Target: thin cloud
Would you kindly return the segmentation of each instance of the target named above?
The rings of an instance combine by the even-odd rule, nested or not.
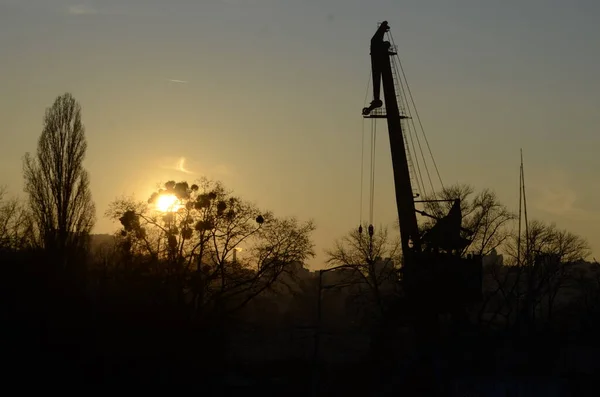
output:
[[[187,84],[190,82],[186,80],[171,79],[167,79],[167,81],[172,83],[179,84]]]
[[[96,9],[88,5],[80,4],[78,5],[72,5],[67,8],[67,10],[68,14],[73,15],[88,15],[97,14],[98,12]]]
[[[159,168],[178,172],[192,176],[201,176],[218,179],[224,177],[230,177],[235,175],[234,169],[229,165],[225,164],[207,165],[192,159],[191,160],[183,156],[181,157],[167,157],[160,159]]]
[[[178,162],[176,168],[177,171],[182,172],[188,174],[194,174],[193,172],[187,169],[185,164],[186,160],[185,157],[181,157]]]
[[[187,162],[185,157],[180,157],[176,159],[170,158],[172,159],[166,159],[165,164],[162,165],[161,168],[180,172],[191,175],[194,175],[195,173],[187,167],[186,162]]]

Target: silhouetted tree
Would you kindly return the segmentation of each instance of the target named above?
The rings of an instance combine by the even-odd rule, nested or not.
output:
[[[528,310],[527,316],[533,321],[538,313],[551,318],[553,314],[558,295],[572,280],[572,269],[576,263],[585,259],[591,254],[588,242],[584,238],[568,231],[559,229],[553,224],[549,225],[539,221],[534,221],[529,223],[527,232],[524,231],[521,237],[521,254],[522,262],[515,264],[524,270],[523,286],[518,286],[523,295],[523,310]],[[517,249],[516,243],[517,238],[513,237],[509,252],[515,262]]]
[[[342,267],[341,271],[344,276],[340,281],[348,292],[348,307],[355,309],[354,316],[362,326],[367,327],[371,336],[371,353],[376,361],[389,354],[386,350],[386,344],[394,323],[397,319],[399,313],[394,313],[398,298],[398,272],[401,261],[401,244],[399,236],[391,236],[386,228],[379,228],[370,235],[369,228],[365,227],[351,231],[340,240],[336,241],[333,249],[326,251],[328,258],[327,265]]]
[[[0,251],[3,250],[15,251],[30,247],[31,243],[31,219],[24,205],[16,198],[6,199],[6,189],[0,186]]]
[[[471,244],[464,249],[463,253],[470,252],[481,255],[488,255],[492,250],[500,248],[510,235],[510,225],[515,216],[504,205],[499,202],[495,193],[489,189],[485,189],[476,194],[472,186],[464,184],[456,184],[443,189],[433,197],[428,197],[424,199],[447,200],[441,201],[425,202],[424,207],[425,212],[437,218],[442,218],[448,214],[455,199],[460,199],[463,220],[462,227],[472,233],[462,232],[463,237],[472,239]],[[425,229],[430,228],[435,223],[434,219],[426,218],[421,228]]]
[[[151,196],[147,203],[126,199],[115,200],[107,212],[107,216],[120,222],[123,228],[120,234],[121,242],[130,256],[143,256],[156,265],[154,271],[176,279],[175,287],[180,300],[190,303],[200,311],[217,309],[229,312],[240,308],[271,285],[292,263],[301,262],[314,255],[310,237],[315,225],[311,222],[301,223],[293,218],[279,219],[269,212],[262,212],[253,204],[233,195],[218,182],[203,179],[197,184],[170,181]],[[165,201],[171,204],[166,208],[161,208]]]
[[[28,152],[24,158],[25,191],[28,195],[30,208],[40,244],[46,249],[54,252],[63,259],[68,250],[83,248],[95,221],[95,209],[89,186],[89,177],[83,166],[87,145],[81,117],[81,107],[71,94],[65,93],[57,98],[51,107],[46,110],[43,130],[38,142],[37,154],[33,158]]]
[[[368,232],[368,228],[365,224],[364,229],[356,229],[351,231],[340,240],[336,241],[333,249],[327,250],[327,264],[331,266],[341,266],[355,270],[352,273],[354,281],[364,285],[370,293],[372,301],[381,312],[384,307],[382,295],[384,286],[395,285],[398,267],[401,262],[401,245],[399,236],[392,237],[386,228],[377,228],[371,237]]]
[[[563,229],[559,229],[555,224],[548,224],[537,220],[533,220],[528,223],[527,231],[523,226],[520,246],[523,262],[532,262],[533,256],[546,255],[553,255],[563,262],[573,262],[588,258],[591,254],[589,244],[586,239],[578,235]],[[506,252],[515,263],[517,258],[517,248],[518,237],[517,233],[511,233],[509,243],[506,247]]]
[[[574,270],[579,263],[590,256],[589,245],[585,239],[573,233],[539,221],[533,221],[528,224],[527,231],[522,231],[520,248],[518,234],[511,235],[505,246],[505,251],[508,256],[507,266],[493,265],[486,269],[487,278],[487,296],[480,314],[492,312],[489,321],[493,323],[500,317],[507,328],[514,322],[518,321],[527,323],[528,327],[532,327],[537,319],[551,320],[562,292],[576,287],[576,280]]]

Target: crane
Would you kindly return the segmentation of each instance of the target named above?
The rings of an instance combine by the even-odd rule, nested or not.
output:
[[[396,47],[384,39],[390,28],[388,22],[383,20],[371,40],[370,46],[373,92],[373,99],[368,106],[362,109],[362,117],[373,119],[386,119],[392,162],[394,184],[402,251],[401,286],[404,296],[397,312],[399,321],[414,329],[415,340],[420,356],[417,372],[428,373],[432,376],[426,383],[436,384],[433,365],[437,345],[440,340],[441,321],[451,321],[455,329],[461,329],[466,322],[467,305],[481,300],[482,284],[482,256],[463,255],[464,248],[470,244],[471,233],[462,226],[461,199],[453,199],[451,209],[446,216],[438,218],[416,208],[415,194],[411,181],[411,172],[419,174],[418,166],[414,169],[414,158],[408,150],[410,145],[406,139],[403,124],[413,125],[408,120],[412,114],[407,106],[399,107],[408,103],[393,56],[397,55]],[[435,224],[428,230],[420,231],[416,213],[435,219]],[[423,189],[423,181],[414,177],[416,187]],[[369,236],[373,236],[373,226],[369,225]]]
[[[387,118],[392,159],[394,180],[397,208],[401,233],[401,240],[403,252],[406,257],[411,252],[420,250],[420,238],[416,216],[415,207],[406,151],[403,139],[401,122],[406,116],[400,114],[396,96],[390,60],[390,56],[396,55],[395,51],[390,52],[391,45],[389,41],[384,41],[384,35],[389,29],[388,22],[383,21],[371,40],[371,58],[374,98],[369,107],[363,109],[362,114],[368,118]],[[383,82],[386,112],[374,112],[374,110],[384,106],[379,93]]]
[[[373,91],[373,99],[368,107],[362,109],[363,118],[385,119],[387,123],[392,161],[394,183],[403,258],[403,282],[408,297],[422,309],[424,304],[433,311],[452,311],[453,307],[460,306],[478,299],[481,292],[481,256],[470,256],[464,258],[457,254],[471,242],[463,236],[466,230],[461,225],[462,217],[459,199],[453,200],[453,207],[444,218],[438,218],[416,209],[409,164],[403,133],[403,120],[409,117],[401,113],[397,98],[395,75],[390,58],[398,54],[395,49],[384,37],[390,29],[388,22],[383,20],[371,40],[370,45]],[[423,233],[419,230],[416,213],[436,219],[435,226]],[[380,93],[383,86],[383,101]]]

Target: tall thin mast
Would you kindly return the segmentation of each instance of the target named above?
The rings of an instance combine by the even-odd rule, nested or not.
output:
[[[526,197],[525,180],[524,175],[523,154],[521,148],[521,172],[522,188],[523,202],[525,222],[526,254],[526,261],[530,259],[529,246],[529,232],[528,225],[527,204]]]
[[[523,193],[523,167],[522,152],[521,148],[521,160],[519,172],[519,202],[518,229],[517,252],[517,266],[521,266],[521,237],[522,229],[521,231],[522,219],[522,205],[523,197],[522,199]]]

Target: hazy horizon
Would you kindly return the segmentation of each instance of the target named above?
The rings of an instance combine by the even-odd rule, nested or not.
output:
[[[203,176],[219,180],[239,195],[278,215],[316,220],[317,257],[309,264],[322,267],[325,249],[359,223],[362,106],[370,70],[369,41],[380,20],[388,20],[434,155],[445,184],[469,183],[478,190],[491,187],[512,211],[518,208],[520,147],[524,153],[529,218],[546,221],[587,238],[596,256],[600,250],[600,189],[594,178],[600,166],[597,104],[600,92],[597,67],[600,62],[599,4],[592,1],[474,1],[419,1],[265,0],[149,1],[133,0],[80,1],[0,0],[0,47],[2,51],[0,138],[0,185],[7,185],[11,195],[22,195],[22,155],[35,152],[45,110],[60,94],[70,91],[81,104],[89,149],[84,165],[89,172],[98,221],[93,233],[110,233],[118,227],[103,215],[109,203],[119,196],[135,194],[136,199],[146,200],[159,182],[193,180]],[[392,225],[397,217],[386,125],[380,121],[378,128],[375,225]]]

